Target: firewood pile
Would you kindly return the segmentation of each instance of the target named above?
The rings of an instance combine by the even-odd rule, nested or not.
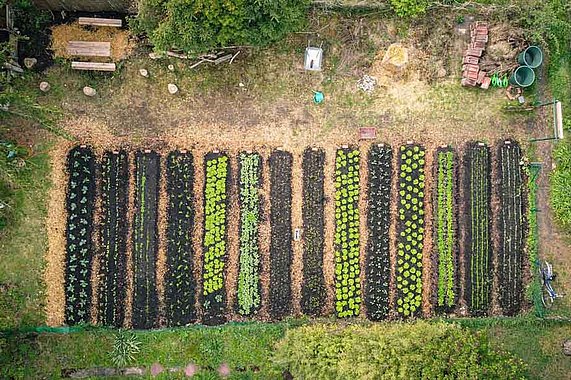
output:
[[[489,37],[489,30],[487,22],[476,22],[470,25],[470,32],[471,42],[463,57],[462,76],[461,85],[475,87],[479,85],[482,88],[486,89],[490,86],[491,80],[487,75],[487,72],[480,69],[480,61],[485,50]]]

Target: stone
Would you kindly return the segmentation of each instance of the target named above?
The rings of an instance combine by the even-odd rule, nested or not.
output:
[[[566,339],[563,343],[563,353],[567,356],[571,356],[571,339]]]
[[[168,89],[169,93],[173,95],[177,93],[178,92],[178,88],[175,84],[169,83],[168,85]]]
[[[32,69],[37,63],[37,59],[35,58],[25,58],[24,61],[24,66],[28,69]]]
[[[143,68],[141,69],[139,69],[139,71],[140,75],[144,77],[148,77],[149,75],[148,70],[147,70]]]
[[[42,92],[47,92],[49,91],[51,87],[49,83],[44,81],[40,83],[39,88]]]
[[[195,375],[198,371],[198,367],[194,364],[190,363],[185,368],[184,372],[187,377],[191,377]]]
[[[150,370],[151,375],[154,377],[158,375],[164,371],[164,369],[162,365],[158,363],[153,363]]]
[[[446,77],[447,73],[446,69],[443,68],[439,68],[436,74],[437,79],[438,78],[442,78]]]
[[[135,367],[128,367],[123,370],[123,375],[128,376],[142,376],[145,374],[145,370],[143,368]]]
[[[95,89],[91,87],[87,86],[86,85],[83,89],[83,93],[87,96],[92,97],[96,95],[97,93]]]
[[[217,371],[221,378],[226,378],[230,375],[231,371],[229,365],[226,363],[222,363],[218,369]]]
[[[168,68],[170,71],[174,71],[174,65],[170,64],[169,63]]]

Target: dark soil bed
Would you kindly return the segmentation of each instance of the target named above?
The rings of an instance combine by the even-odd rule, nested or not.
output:
[[[193,191],[194,177],[193,156],[189,153],[173,152],[168,155],[166,165],[167,195],[168,199],[167,214],[167,265],[165,275],[165,294],[166,318],[168,326],[183,326],[196,320],[195,300],[196,282],[193,275],[193,259],[194,255],[192,243],[192,233],[194,226],[194,204]]]
[[[132,326],[138,329],[148,329],[157,326],[158,310],[156,280],[156,262],[158,246],[157,224],[160,163],[160,156],[155,152],[145,153],[138,151],[135,155],[135,192],[133,234],[133,276],[134,280]]]
[[[105,152],[101,166],[101,210],[99,260],[98,317],[98,322],[103,325],[119,327],[123,325],[125,313],[126,281],[126,250],[128,226],[125,222],[127,218],[129,176],[128,157],[125,151],[118,152]]]
[[[270,169],[271,236],[270,249],[269,311],[270,316],[275,319],[279,319],[291,313],[292,303],[291,270],[293,252],[292,247],[292,217],[291,213],[292,195],[292,170],[293,158],[291,153],[283,151],[276,151],[271,154],[269,161]]]
[[[304,151],[302,166],[303,170],[303,202],[302,206],[303,220],[303,241],[304,245],[303,258],[303,277],[301,301],[301,308],[304,314],[315,316],[320,315],[326,298],[326,291],[323,270],[324,238],[324,208],[326,199],[324,191],[324,174],[325,154],[323,150],[309,148]]]

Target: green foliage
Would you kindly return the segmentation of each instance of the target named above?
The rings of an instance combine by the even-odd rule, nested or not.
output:
[[[317,324],[289,330],[283,340],[279,342],[273,359],[277,366],[290,371],[294,378],[319,379],[486,379],[515,379],[524,377],[525,366],[523,362],[507,354],[493,350],[485,336],[473,333],[454,324],[422,322],[412,323],[385,323],[368,326],[360,326],[356,325],[345,327],[329,324]]]
[[[571,198],[569,195],[571,192],[571,144],[568,140],[559,142],[553,152],[553,157],[556,163],[556,169],[551,173],[550,180],[551,190],[550,194],[551,198],[551,205],[557,220],[561,226],[567,230],[571,230]]]
[[[335,219],[336,223],[335,234],[335,270],[336,312],[338,317],[358,316],[361,302],[361,292],[359,254],[359,208],[358,204],[359,198],[359,165],[360,159],[358,150],[344,149],[339,149],[336,156],[335,189]]]
[[[309,4],[309,0],[266,0],[262,1],[242,0],[233,1],[227,0],[220,1],[208,0],[204,1],[182,0],[142,0],[139,5],[139,14],[132,24],[136,31],[146,33],[156,50],[161,51],[177,49],[192,53],[200,53],[216,47],[234,45],[265,45],[280,40],[288,33],[296,30],[303,24],[307,8]]]
[[[399,17],[408,18],[413,18],[425,14],[429,5],[429,0],[390,0],[391,5],[394,11]]]
[[[259,207],[260,199],[259,195],[261,159],[259,154],[255,153],[241,153],[240,158],[240,264],[238,279],[238,312],[243,315],[249,315],[260,307],[261,300],[260,277],[260,257],[258,240],[258,232],[260,212]]]
[[[119,330],[115,336],[113,347],[111,354],[111,358],[114,365],[118,367],[123,367],[135,360],[135,355],[139,353],[141,343],[135,334],[131,332],[127,332],[123,330]]]
[[[425,178],[424,174],[425,158],[425,152],[423,148],[417,145],[406,145],[400,147],[399,158],[399,181],[398,224],[396,276],[396,285],[398,293],[396,301],[396,308],[399,315],[405,317],[413,316],[420,310],[422,302],[422,266],[424,229],[424,198]]]
[[[454,186],[453,176],[454,174],[454,154],[452,150],[439,151],[437,155],[437,185],[436,224],[436,244],[438,255],[438,279],[437,306],[453,307],[455,303],[455,258],[454,253],[456,237],[454,231],[453,208]]]
[[[203,246],[204,244],[203,293],[205,296],[220,290],[223,288],[224,258],[226,254],[226,212],[227,196],[226,191],[228,175],[228,157],[224,155],[220,155],[206,160],[206,179],[204,199],[205,228]]]

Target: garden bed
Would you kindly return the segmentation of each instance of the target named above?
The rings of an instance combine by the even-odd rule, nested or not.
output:
[[[456,222],[458,189],[457,184],[457,173],[456,154],[452,147],[438,148],[435,155],[434,176],[436,183],[433,193],[434,198],[433,207],[434,223],[433,227],[434,241],[434,263],[437,270],[433,271],[436,287],[434,292],[436,299],[436,310],[440,312],[452,312],[457,303],[459,288],[458,283],[457,220]]]
[[[293,155],[288,152],[277,150],[272,153],[269,160],[270,170],[270,212],[271,226],[270,259],[269,304],[269,313],[272,319],[279,319],[290,314],[292,309],[291,269],[293,256],[291,215],[292,193],[292,175]]]
[[[122,150],[114,152],[109,151],[104,153],[101,166],[101,211],[99,257],[98,317],[98,323],[107,326],[123,327],[125,312],[127,264],[126,257],[128,229],[127,219],[129,186],[129,169],[127,152]]]
[[[205,182],[204,189],[204,207],[203,268],[202,272],[203,284],[201,302],[203,310],[202,322],[209,325],[223,324],[227,320],[226,309],[225,268],[227,257],[227,229],[228,187],[230,180],[230,168],[228,156],[224,153],[209,153],[205,156],[204,163]]]
[[[68,155],[67,166],[69,177],[66,206],[67,212],[65,275],[65,322],[69,325],[89,322],[92,295],[91,276],[91,267],[94,249],[92,237],[93,231],[95,192],[95,157],[91,148],[80,146],[71,150]]]
[[[303,278],[301,300],[301,310],[305,315],[317,316],[322,313],[326,297],[326,292],[323,268],[324,240],[324,209],[326,199],[324,189],[324,179],[325,151],[315,148],[308,148],[304,151],[302,164],[303,172],[303,192],[302,196],[303,232],[304,249],[303,254]]]
[[[425,149],[418,145],[408,144],[400,147],[398,163],[399,170],[398,185],[398,210],[397,231],[396,286],[397,290],[396,307],[397,314],[401,317],[413,317],[419,315],[421,310],[423,287],[422,280],[424,236],[424,200],[425,178],[424,172],[425,160]]]
[[[151,151],[146,152],[138,151],[135,155],[135,197],[134,208],[132,256],[133,284],[132,327],[139,329],[149,329],[157,326],[158,320],[158,302],[156,280],[156,263],[158,248],[158,233],[157,229],[160,162],[160,157],[158,153]]]
[[[488,313],[490,308],[492,292],[492,251],[490,238],[491,214],[490,205],[491,185],[490,181],[491,169],[489,148],[484,143],[472,142],[467,145],[465,152],[463,166],[463,177],[464,195],[462,211],[463,215],[464,240],[465,282],[465,288],[464,293],[469,312],[473,315],[483,315]]]
[[[390,204],[391,200],[392,159],[393,155],[391,147],[387,145],[373,145],[369,151],[368,160],[368,214],[367,218],[368,236],[365,270],[365,288],[364,297],[368,318],[372,320],[381,320],[387,318],[389,312],[390,280],[391,275],[390,256],[390,245],[389,228],[391,224]]]
[[[505,315],[514,315],[518,313],[522,306],[523,291],[522,280],[523,263],[527,224],[525,216],[527,200],[526,195],[526,182],[521,164],[523,156],[518,142],[507,140],[498,145],[497,169],[498,181],[497,193],[500,201],[499,220],[497,226],[498,230],[499,244],[497,270],[499,283],[498,294],[499,305]]]
[[[168,204],[167,213],[167,267],[165,275],[165,297],[166,319],[168,326],[183,326],[195,321],[197,317],[195,306],[195,298],[196,282],[193,275],[193,264],[194,252],[192,244],[192,234],[194,226],[194,169],[192,153],[177,151],[168,154],[166,166]]]

